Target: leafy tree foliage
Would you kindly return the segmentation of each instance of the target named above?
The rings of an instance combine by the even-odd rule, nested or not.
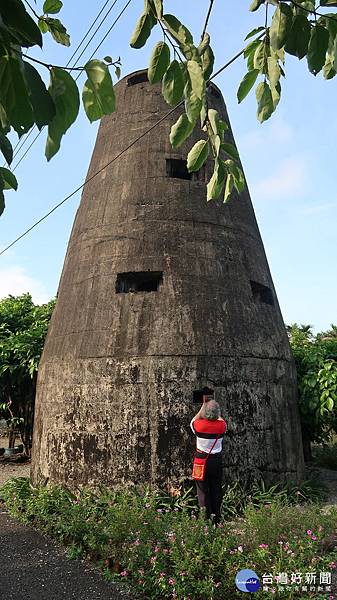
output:
[[[50,34],[56,42],[66,46],[70,46],[70,38],[66,29],[59,19],[54,17],[62,8],[62,0],[45,0],[40,15],[26,2],[31,9],[28,13],[22,0],[8,0],[0,3],[0,150],[10,166],[13,156],[13,150],[7,134],[12,128],[19,137],[26,134],[34,124],[39,128],[49,126],[45,154],[49,161],[58,151],[64,134],[77,118],[80,102],[80,94],[75,80],[69,71],[85,71],[87,78],[82,91],[83,105],[90,122],[115,111],[115,96],[109,66],[114,65],[116,77],[120,76],[120,59],[114,61],[108,56],[102,61],[95,59],[76,69],[56,66],[31,57],[31,48],[43,46],[43,34]],[[191,172],[199,169],[210,155],[214,160],[214,171],[207,187],[207,200],[213,200],[224,194],[224,202],[230,197],[233,188],[240,192],[244,189],[245,183],[236,149],[225,138],[226,125],[214,110],[208,108],[206,90],[213,73],[214,57],[207,28],[214,0],[210,1],[199,45],[195,42],[191,32],[175,15],[164,12],[163,0],[144,0],[144,7],[136,25],[129,44],[138,50],[146,44],[155,26],[161,31],[163,39],[153,47],[147,76],[152,84],[162,82],[162,94],[170,106],[184,103],[185,111],[171,129],[170,140],[173,147],[179,147],[190,135],[198,122],[207,138],[196,143],[188,155],[188,168]],[[316,76],[320,71],[327,80],[333,78],[337,71],[337,12],[322,12],[337,7],[337,0],[320,0],[318,11],[315,0],[253,0],[249,10],[261,12],[261,25],[247,34],[244,52],[248,69],[238,88],[238,101],[242,102],[256,83],[257,117],[262,122],[270,118],[279,103],[281,95],[281,81],[285,74],[285,59],[287,54],[306,60],[309,71]],[[4,190],[17,188],[16,178],[9,169],[0,168],[0,215],[4,209]],[[38,63],[48,69],[50,81],[48,90],[33,63]]]
[[[18,296],[10,296],[0,301],[0,415],[7,419],[8,423],[19,428],[23,442],[28,454],[31,447],[34,403],[38,365],[42,351],[49,321],[55,304],[54,300],[42,305],[34,305],[29,293]]]
[[[287,328],[297,368],[300,416],[301,420],[303,441],[305,450],[305,455],[308,460],[311,458],[310,443],[327,441],[332,430],[337,433],[337,328],[333,325],[329,331],[320,333],[315,336],[310,325],[299,325],[295,323]]]

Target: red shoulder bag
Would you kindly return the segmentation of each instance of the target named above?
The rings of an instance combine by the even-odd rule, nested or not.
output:
[[[194,460],[193,464],[192,477],[194,480],[203,481],[205,476],[206,462],[217,441],[220,436],[220,433],[215,440],[210,450],[205,458],[201,458],[195,457]]]

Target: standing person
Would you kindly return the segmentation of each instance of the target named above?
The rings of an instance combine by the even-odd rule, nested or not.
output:
[[[199,506],[206,511],[206,518],[213,516],[215,525],[220,522],[220,512],[222,497],[222,460],[221,456],[223,436],[227,429],[226,421],[220,415],[220,406],[214,399],[210,399],[206,394],[203,398],[203,404],[200,410],[191,421],[190,425],[193,432],[196,436],[196,457],[203,458],[211,451],[207,459],[204,480],[196,482]],[[213,445],[217,437],[218,438],[214,446]]]

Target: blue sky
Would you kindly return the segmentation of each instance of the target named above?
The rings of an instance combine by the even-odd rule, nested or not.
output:
[[[285,322],[311,323],[317,331],[329,328],[331,322],[337,323],[336,305],[337,221],[336,160],[337,118],[335,107],[337,78],[327,82],[319,74],[316,78],[308,72],[305,61],[286,56],[286,78],[282,83],[282,98],[276,113],[263,126],[256,120],[256,104],[254,92],[239,106],[236,97],[237,88],[245,72],[244,59],[239,59],[215,80],[225,98],[235,138],[240,154]],[[44,157],[45,130],[15,171],[19,181],[19,191],[6,194],[6,210],[0,220],[0,244],[2,249],[79,185],[85,178],[97,131],[97,124],[90,125],[81,109],[80,117],[63,139],[60,152],[48,164]],[[44,302],[56,294],[70,231],[80,199],[80,192],[0,258],[0,297],[30,291],[36,302]],[[264,23],[263,11],[249,13],[250,0],[215,0],[209,28],[217,60],[215,68],[219,68],[245,45],[244,36],[254,27]],[[96,54],[97,59],[108,54],[122,59],[122,76],[136,69],[147,66],[152,47],[162,37],[156,28],[144,49],[132,50],[128,43],[136,21],[142,10],[142,2],[133,0],[115,28]],[[66,64],[76,46],[103,5],[103,0],[79,3],[64,0],[64,6],[60,15],[71,36],[72,47],[64,48],[50,41],[46,34],[43,53],[30,49],[31,55],[55,64]],[[164,11],[176,13],[198,39],[209,3],[201,0],[181,2],[169,0]],[[87,60],[124,5],[124,0],[119,0],[81,61],[81,65]],[[13,164],[14,166],[30,143],[27,143]],[[42,69],[41,74],[47,82],[48,73]]]

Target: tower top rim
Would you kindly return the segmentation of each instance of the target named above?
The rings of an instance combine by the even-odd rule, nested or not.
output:
[[[143,73],[147,73],[148,69],[146,68],[142,68],[144,69],[138,69],[134,71],[128,73],[118,81],[115,85],[116,86],[117,86],[126,80],[136,75]],[[209,87],[211,86],[216,90],[217,90],[223,100],[223,95],[221,90],[213,81],[209,83]],[[157,85],[159,84],[155,84],[153,85]]]

